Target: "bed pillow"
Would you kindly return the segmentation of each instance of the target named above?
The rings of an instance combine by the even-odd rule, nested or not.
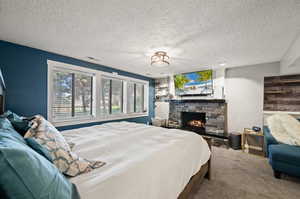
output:
[[[11,136],[18,141],[24,143],[25,145],[25,141],[21,135],[17,132],[16,132],[11,123],[7,118],[0,117],[0,128],[1,132],[3,132],[7,133],[7,136]]]
[[[7,130],[14,129],[10,121],[5,117],[0,117],[0,129],[6,129]]]
[[[96,168],[102,167],[105,163],[100,161],[91,161],[84,159],[80,157],[75,153],[71,151],[71,149],[66,141],[59,131],[49,122],[41,116],[36,116],[32,121],[32,126],[25,135],[26,138],[31,137],[35,139],[39,143],[47,148],[50,153],[54,163],[60,171],[66,175],[71,176],[76,176],[83,173],[86,173]]]
[[[24,136],[27,131],[29,130],[30,126],[30,121],[26,119],[25,118],[18,115],[17,114],[10,111],[6,111],[4,114],[6,117],[11,123],[14,128],[20,135]]]
[[[53,164],[34,151],[24,143],[18,140],[11,134],[4,132],[0,128],[0,169],[1,173],[0,178],[0,192],[1,198],[28,199],[43,199],[56,198],[77,199],[79,196],[76,187],[67,180],[58,170]]]
[[[35,139],[31,138],[25,138],[25,140],[28,146],[36,152],[43,156],[44,157],[52,163],[53,163],[53,160],[50,153],[49,152],[45,147],[38,143]]]

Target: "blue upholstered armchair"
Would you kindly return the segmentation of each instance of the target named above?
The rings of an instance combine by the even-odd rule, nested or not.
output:
[[[274,176],[277,178],[281,178],[281,173],[284,173],[289,175],[296,176],[300,177],[300,147],[298,146],[294,146],[285,144],[281,144],[277,142],[275,138],[271,135],[269,128],[265,126],[264,129],[264,144],[266,155],[269,159],[269,162],[272,167],[274,172]]]

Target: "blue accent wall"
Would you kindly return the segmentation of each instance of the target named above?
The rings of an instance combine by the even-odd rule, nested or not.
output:
[[[144,80],[149,81],[149,116],[147,117],[132,118],[126,120],[129,121],[144,123],[149,122],[154,115],[154,80],[150,78],[143,76],[111,68],[106,66],[95,64],[69,57],[60,55],[53,53],[15,44],[4,41],[0,41],[0,65],[7,88],[6,95],[6,109],[11,110],[21,115],[27,116],[31,116],[36,114],[40,114],[47,118],[47,59],[57,61],[103,71],[108,72],[116,72],[121,75]],[[65,129],[81,127],[91,125],[96,123],[85,124],[69,126],[60,128],[61,129]]]

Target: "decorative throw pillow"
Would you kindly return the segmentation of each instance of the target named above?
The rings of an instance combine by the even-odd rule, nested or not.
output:
[[[28,146],[35,151],[44,157],[52,163],[53,163],[53,160],[50,153],[49,152],[45,147],[40,144],[33,138],[25,138],[25,140]]]
[[[75,144],[76,143],[67,141],[68,144],[71,150],[73,150],[75,146]]]
[[[47,148],[51,155],[54,163],[61,172],[69,176],[74,176],[91,171],[93,169],[98,168],[104,165],[106,163],[99,161],[90,161],[79,157],[76,153],[72,152],[68,144],[64,138],[61,134],[52,124],[42,117],[43,116],[38,115],[32,121],[32,126],[29,130],[25,135],[25,138],[32,137],[39,143]]]

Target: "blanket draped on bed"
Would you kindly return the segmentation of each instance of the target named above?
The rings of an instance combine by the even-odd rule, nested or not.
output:
[[[87,199],[176,199],[183,190],[189,181],[191,177],[199,171],[200,167],[208,161],[211,154],[207,142],[200,136],[192,132],[174,129],[168,129],[141,124],[125,122],[113,122],[104,124],[69,130],[62,132],[67,141],[75,142],[74,152],[86,158],[103,160],[107,164],[102,167],[70,179],[74,183],[76,184],[82,198]]]

